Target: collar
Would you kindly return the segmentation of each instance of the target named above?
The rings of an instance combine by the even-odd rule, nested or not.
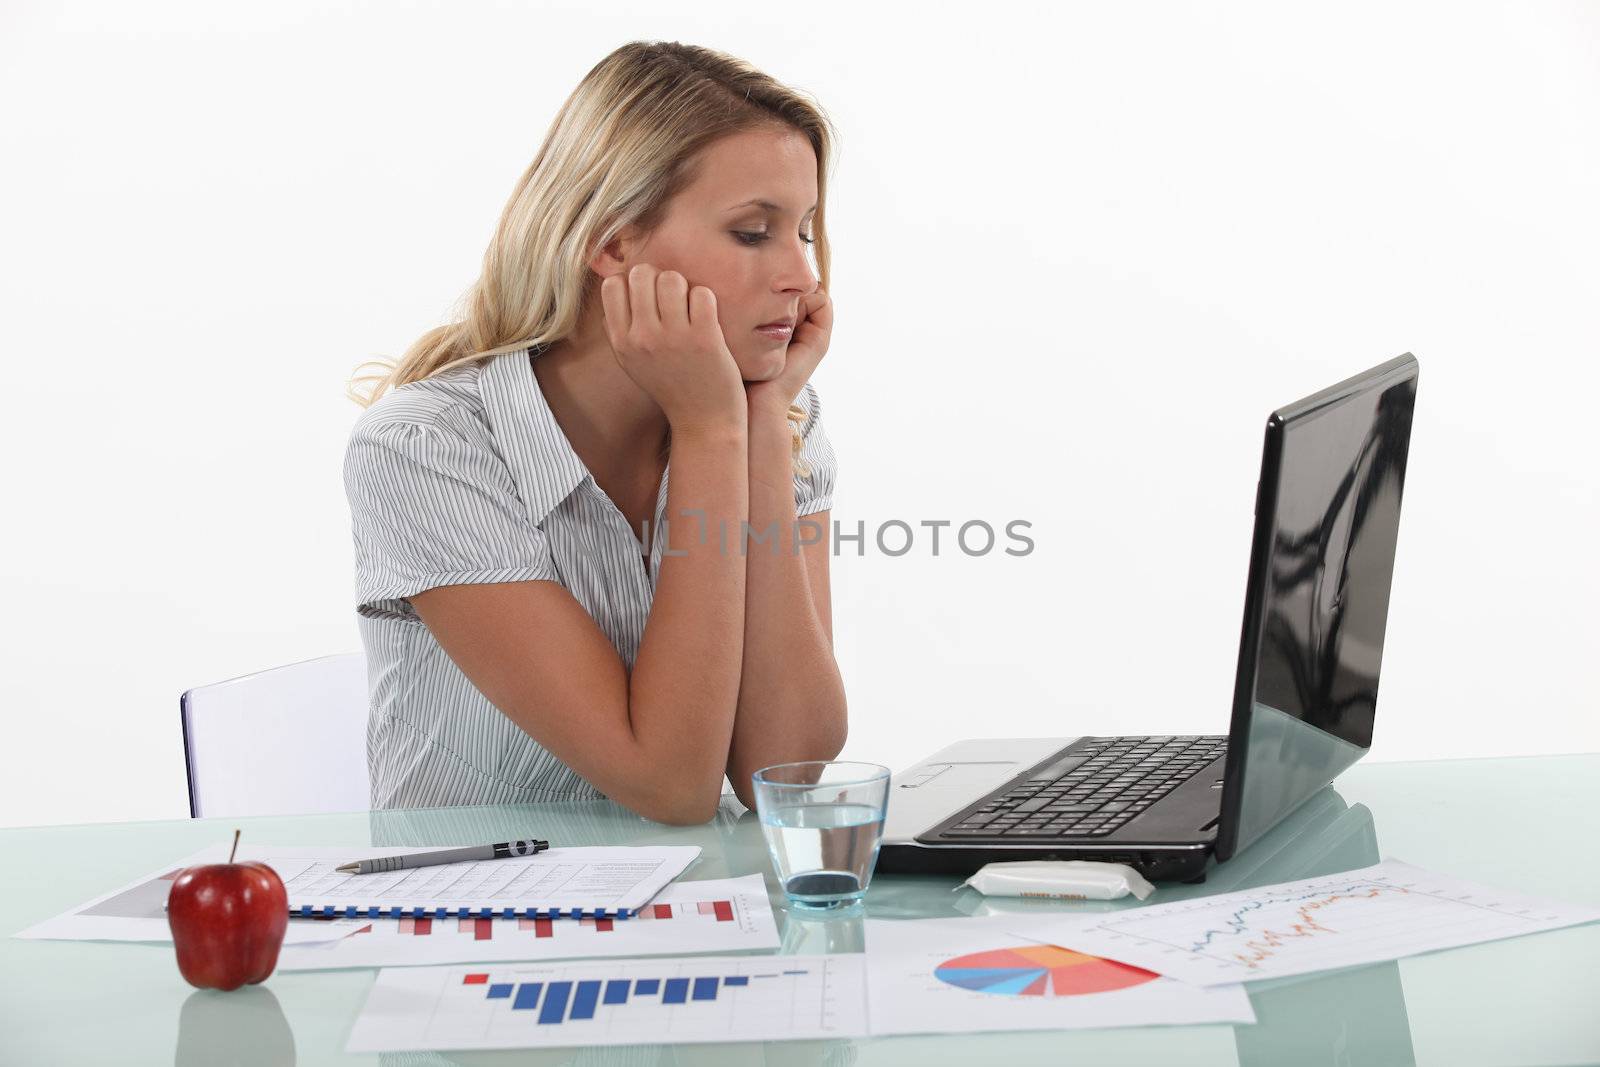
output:
[[[538,352],[535,346],[493,356],[484,365],[480,378],[480,389],[490,427],[532,521],[537,524],[590,475],[557,423],[532,369],[532,360]]]

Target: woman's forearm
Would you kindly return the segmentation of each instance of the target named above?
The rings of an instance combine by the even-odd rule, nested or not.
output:
[[[739,691],[746,594],[745,563],[737,551],[736,536],[748,514],[747,429],[736,426],[710,435],[674,432],[665,534],[667,539],[651,609],[630,678],[629,711],[632,730],[641,747],[653,753],[665,806],[687,813],[684,821],[697,822],[711,818],[720,797]]]
[[[750,777],[756,769],[775,763],[834,758],[843,746],[846,732],[846,697],[829,638],[813,596],[803,549],[797,548],[797,517],[793,483],[791,431],[781,412],[751,410],[749,421],[749,491],[751,536],[744,543],[746,576],[742,667],[727,772],[740,801],[754,808]]]

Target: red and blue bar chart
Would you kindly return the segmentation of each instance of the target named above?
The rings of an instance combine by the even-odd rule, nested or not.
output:
[[[279,970],[305,970],[345,967],[479,963],[482,971],[499,962],[527,962],[546,959],[677,955],[687,952],[720,953],[776,949],[781,941],[761,875],[670,884],[659,897],[628,918],[547,918],[413,917],[372,920],[337,940],[306,946],[286,946],[280,957]]]
[[[613,931],[618,923],[692,918],[705,921],[733,922],[735,918],[734,901],[725,899],[693,902],[648,905],[632,918],[626,920],[586,917],[578,919],[520,918],[513,920],[494,918],[478,918],[436,919],[423,917],[380,920],[356,930],[354,934],[374,933],[377,923],[392,923],[400,936],[430,936],[447,932],[468,935],[479,941],[492,940],[497,929],[504,935],[531,932],[537,938],[549,938],[555,936],[555,924],[573,924],[599,934]]]
[[[863,956],[782,956],[622,958],[529,964],[386,968],[382,970],[348,1044],[348,1051],[418,1049],[489,1048],[739,1041],[857,1036],[865,1032]]]
[[[789,968],[746,974],[631,979],[624,977],[606,979],[504,982],[491,982],[487,972],[474,972],[463,975],[462,984],[483,986],[486,1000],[507,1000],[511,1011],[537,1011],[537,1025],[559,1024],[565,1020],[593,1020],[598,1005],[626,1005],[630,998],[657,998],[661,1005],[713,1002],[718,999],[719,986],[725,997],[731,989],[746,989],[754,982],[808,974],[805,968]]]

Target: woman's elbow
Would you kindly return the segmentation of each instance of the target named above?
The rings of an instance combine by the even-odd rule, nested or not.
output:
[[[713,820],[721,801],[721,782],[720,777],[713,791],[703,788],[688,789],[679,782],[676,787],[665,788],[647,801],[634,808],[637,813],[651,820],[665,824],[683,826],[701,825]]]
[[[826,745],[831,754],[828,759],[836,759],[845,746],[848,736],[848,708],[846,696],[841,685],[837,694],[834,714],[829,720],[832,727]]]
[[[720,800],[720,795],[717,802],[707,806],[703,804],[688,808],[679,808],[649,816],[654,821],[669,825],[682,826],[694,826],[703,825],[711,821],[715,816]]]

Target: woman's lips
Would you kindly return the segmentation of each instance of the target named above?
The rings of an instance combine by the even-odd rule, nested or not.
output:
[[[785,325],[766,325],[755,328],[757,332],[768,338],[776,340],[787,340],[792,333],[793,327]]]

